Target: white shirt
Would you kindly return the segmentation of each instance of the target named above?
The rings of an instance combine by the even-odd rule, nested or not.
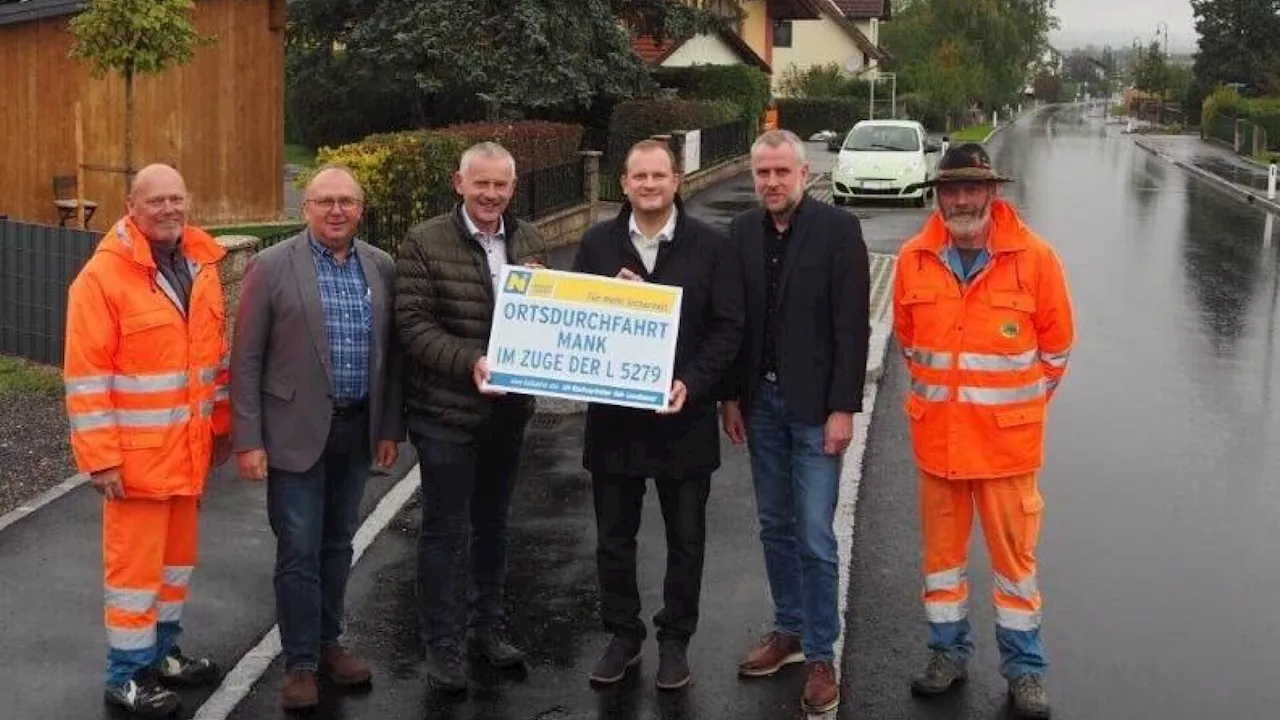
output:
[[[631,215],[629,225],[631,241],[645,266],[647,272],[652,272],[656,263],[660,243],[672,241],[676,225],[677,215],[676,209],[672,207],[668,218],[662,229],[654,236],[650,237],[645,235],[639,228],[634,213]]]
[[[470,217],[464,205],[462,209],[462,214],[466,228],[478,241],[486,253],[487,261],[495,294],[497,294],[501,271],[507,260],[505,240],[505,218],[500,218],[499,227],[497,233],[492,235],[482,232]]]

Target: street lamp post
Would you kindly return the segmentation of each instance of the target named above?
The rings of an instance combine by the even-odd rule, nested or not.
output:
[[[1162,28],[1163,28],[1164,46],[1164,55],[1166,59],[1169,57],[1169,31],[1168,24],[1162,20],[1157,22],[1157,37],[1158,39]]]

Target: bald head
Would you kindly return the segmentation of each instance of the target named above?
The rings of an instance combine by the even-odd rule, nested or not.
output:
[[[326,246],[336,251],[348,246],[356,234],[362,217],[363,203],[363,191],[352,171],[348,168],[338,165],[325,165],[308,182],[304,195],[304,215],[309,229],[313,237]]]
[[[153,243],[171,244],[180,239],[185,225],[188,200],[187,190],[181,174],[171,166],[160,164],[151,164],[139,171],[134,178],[126,201],[128,212],[135,225]]]

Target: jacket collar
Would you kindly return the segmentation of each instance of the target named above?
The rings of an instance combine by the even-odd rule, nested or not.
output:
[[[121,256],[142,267],[152,269],[157,267],[151,248],[151,244],[138,228],[131,217],[126,216],[117,221],[101,242],[100,249]],[[180,245],[183,255],[191,261],[202,265],[217,263],[225,257],[226,251],[214,238],[205,231],[191,225],[184,226]]]
[[[462,201],[455,204],[451,214],[453,221],[461,236],[476,241],[476,236],[468,226],[467,219],[464,215]],[[518,219],[509,206],[502,214],[502,227],[504,239],[509,242],[514,239],[518,226]]]
[[[1029,244],[1028,236],[1029,230],[1016,210],[1006,201],[1000,198],[992,200],[991,217],[991,232],[987,250],[993,255],[1005,252],[1014,252],[1025,250]],[[935,211],[928,219],[919,236],[921,241],[916,251],[928,251],[941,255],[950,244],[950,236],[939,210]]]
[[[619,212],[615,219],[615,228],[626,238],[630,239],[630,227],[633,208],[629,200],[624,199]],[[681,196],[678,192],[674,198],[675,214],[673,218],[675,222],[675,231],[670,241],[674,242],[681,233],[682,226],[687,226],[684,202]]]

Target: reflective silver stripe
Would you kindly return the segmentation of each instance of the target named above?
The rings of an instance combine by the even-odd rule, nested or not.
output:
[[[1038,380],[1034,383],[1026,386],[1011,388],[984,388],[965,386],[960,387],[958,391],[958,398],[960,402],[964,402],[983,405],[1003,405],[1033,400],[1044,395],[1046,391],[1044,380]]]
[[[994,584],[997,592],[1029,601],[1034,601],[1038,593],[1038,583],[1034,573],[1020,581],[1015,582],[998,573],[994,573]]]
[[[942,351],[937,351],[922,349],[911,349],[909,357],[916,364],[935,369],[941,369],[943,370],[951,368],[951,353]]]
[[[199,371],[199,381],[206,384],[215,382],[219,371],[217,368],[204,368]]]
[[[82,395],[96,394],[109,392],[112,386],[113,375],[101,375],[97,376],[86,376],[64,379],[65,392],[67,397]]]
[[[1036,365],[1037,351],[1033,349],[1024,353],[1014,354],[1000,354],[960,353],[959,366],[961,370],[993,371],[1018,371],[1030,369]]]
[[[85,432],[110,427],[114,427],[117,423],[115,411],[108,410],[68,414],[72,431]]]
[[[141,650],[153,647],[156,643],[156,631],[153,625],[152,627],[140,629],[125,629],[107,628],[107,636],[110,648],[120,650]]]
[[[928,622],[933,623],[950,623],[962,621],[967,615],[967,602],[962,601],[951,603],[925,603],[925,611]]]
[[[156,427],[173,425],[190,419],[190,412],[187,406],[182,406],[161,410],[116,410],[115,414],[119,425],[123,427]]]
[[[220,361],[218,368],[220,370],[229,370],[230,360],[230,355],[224,355]]]
[[[1071,351],[1065,351],[1060,353],[1049,353],[1041,352],[1039,356],[1040,360],[1046,364],[1056,368],[1061,368],[1067,365]]]
[[[181,618],[184,603],[181,601],[162,601],[157,604],[157,618],[158,622],[178,622]]]
[[[193,566],[165,566],[163,569],[163,584],[173,587],[184,587],[188,584],[193,570]]]
[[[188,384],[188,379],[185,371],[144,375],[115,375],[115,389],[124,392],[140,393],[170,391],[185,388]]]
[[[964,566],[938,572],[927,574],[925,578],[925,592],[931,592],[945,590],[960,589],[967,577],[967,572]]]
[[[1029,612],[996,606],[996,622],[998,626],[1015,631],[1030,631],[1038,629],[1041,625],[1041,612]]]
[[[1060,380],[1055,378],[1046,379],[1046,388],[1048,392],[1053,392],[1057,387],[1060,383]]]
[[[912,391],[927,401],[934,402],[939,402],[948,400],[950,396],[950,390],[947,386],[935,385],[931,385],[918,381],[913,381],[911,387]]]
[[[225,385],[221,385],[216,388],[213,398],[215,402],[225,401],[229,399],[229,387]]]
[[[128,612],[141,613],[148,611],[155,603],[156,592],[145,590],[124,589],[105,587],[105,604],[106,608],[112,608]]]
[[[202,401],[200,405],[200,417],[208,419],[212,417],[214,406],[214,401]]]
[[[903,357],[909,360],[912,356],[913,349],[904,347],[902,350]]]

